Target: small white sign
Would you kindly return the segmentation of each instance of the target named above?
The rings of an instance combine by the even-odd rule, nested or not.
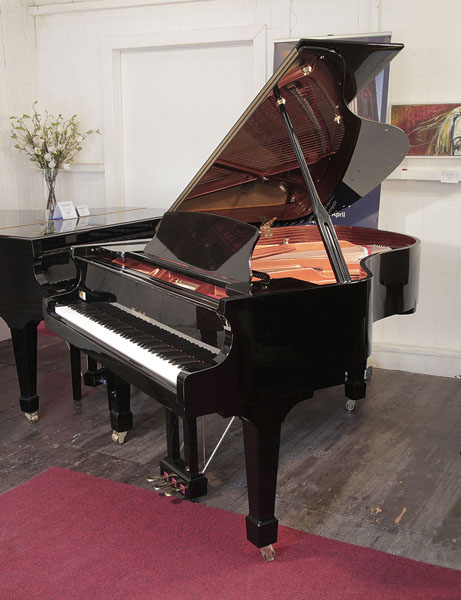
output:
[[[76,227],[78,222],[77,219],[69,219],[67,220],[59,220],[59,221],[55,223],[56,232],[60,233],[67,232],[75,230]]]
[[[79,217],[85,217],[90,216],[90,211],[87,205],[78,205],[77,207],[76,205],[76,210]]]
[[[57,202],[55,210],[54,209],[53,219],[74,219],[78,217],[74,206],[72,201],[66,201],[64,202]]]
[[[441,182],[444,183],[458,183],[459,181],[459,175],[460,175],[459,171],[454,171],[442,170],[441,173]]]

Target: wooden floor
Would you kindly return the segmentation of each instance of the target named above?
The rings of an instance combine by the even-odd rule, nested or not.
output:
[[[461,569],[461,499],[460,495],[461,439],[461,382],[457,380],[389,371],[375,370],[366,398],[352,414],[345,411],[343,391],[340,387],[317,392],[313,399],[294,407],[283,427],[276,514],[283,524],[324,536],[435,564]],[[19,408],[16,375],[10,342],[0,342],[0,493],[20,484],[51,466],[59,466],[150,489],[146,477],[157,472],[158,461],[165,454],[164,411],[141,392],[133,391],[132,406],[136,426],[123,446],[111,443],[105,388],[84,388],[84,396],[78,407],[72,402],[67,348],[63,342],[49,335],[40,335],[39,340],[39,373],[40,421],[34,425],[27,422]],[[210,492],[203,503],[246,514],[247,506],[241,426],[237,419],[208,470]],[[221,434],[227,422],[216,415],[205,418],[207,446],[211,448]]]

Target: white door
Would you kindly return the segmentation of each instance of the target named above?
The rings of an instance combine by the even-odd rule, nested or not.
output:
[[[234,42],[222,44],[194,45],[123,51],[121,55],[121,75],[124,183],[126,206],[170,207],[254,97],[254,49],[252,43]]]

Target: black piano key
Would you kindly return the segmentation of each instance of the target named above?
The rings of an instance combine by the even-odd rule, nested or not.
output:
[[[162,355],[166,355],[171,354],[177,351],[178,350],[172,347],[161,343],[157,343],[157,345],[154,341],[150,343],[148,342],[143,346],[147,349],[160,356]]]
[[[113,305],[105,302],[89,303],[82,302],[72,306],[74,309],[80,312],[90,319],[102,325],[115,332],[122,337],[131,341],[148,351],[182,368],[199,370],[214,363],[215,354],[208,350],[167,330],[153,324]]]
[[[181,359],[181,366],[188,367],[190,364],[190,366],[197,365],[202,365],[206,364],[194,358],[195,357],[187,357],[183,358],[185,359]]]
[[[136,334],[132,339],[136,344],[143,348],[147,349],[152,348],[156,345],[158,346],[162,346],[163,345],[161,341],[159,340],[155,340],[151,338],[150,339],[146,336],[141,337],[137,337]]]
[[[181,363],[181,359],[185,359],[185,355],[181,352],[177,350],[172,352],[160,353],[160,356],[169,362],[180,365]]]

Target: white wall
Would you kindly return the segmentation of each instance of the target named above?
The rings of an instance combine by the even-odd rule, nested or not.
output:
[[[104,130],[103,135],[89,141],[78,160],[93,165],[64,175],[61,183],[74,200],[83,198],[92,206],[121,201],[116,192],[120,182],[119,165],[124,163],[117,154],[123,153],[123,128],[116,118],[124,113],[117,104],[108,107],[117,74],[116,53],[108,60],[108,50],[114,47],[123,54],[123,45],[111,45],[114,39],[131,41],[137,36],[147,36],[150,40],[174,38],[181,33],[191,35],[197,30],[215,32],[222,29],[255,26],[265,26],[266,62],[258,61],[256,70],[263,79],[271,72],[273,39],[320,35],[393,31],[393,41],[403,42],[407,47],[391,66],[390,102],[444,102],[461,101],[461,72],[459,68],[458,31],[461,14],[461,3],[457,0],[335,0],[206,0],[199,1],[119,0],[84,0],[73,2],[58,0],[35,0],[28,13],[35,20],[37,57],[37,98],[51,111],[80,115],[83,129],[98,127]],[[436,182],[392,179],[384,183],[379,227],[415,235],[422,238],[421,300],[417,314],[409,317],[392,317],[375,328],[373,362],[380,366],[453,376],[461,372],[461,287],[460,184],[447,185]],[[446,158],[448,169],[461,169],[458,158]],[[418,168],[431,169],[435,163],[431,158],[418,162]],[[16,160],[15,173],[24,169],[11,153],[9,160]],[[125,131],[133,145],[137,135]],[[14,0],[0,0],[4,4],[12,6]],[[32,82],[32,72],[24,80]],[[13,185],[11,172],[8,185]],[[181,133],[187,138],[188,130]],[[2,132],[3,148],[6,143]]]
[[[27,4],[32,4],[32,0],[21,2],[17,0],[1,0],[0,23],[0,208],[27,208],[31,206],[39,206],[38,202],[42,202],[43,191],[39,174],[30,168],[27,160],[14,149],[10,135],[10,116],[21,114],[29,110],[35,93],[37,73],[35,59],[35,37],[34,18],[28,14]]]
[[[42,202],[42,194],[41,181],[38,173],[30,169],[26,160],[21,157],[13,146],[10,136],[10,116],[20,114],[29,109],[36,78],[36,70],[34,56],[34,18],[28,15],[26,3],[22,4],[16,0],[2,0],[0,6],[0,175],[0,210],[7,208],[27,208],[33,205],[37,206],[36,201]],[[9,330],[0,318],[0,340],[8,339]],[[40,191],[40,198],[36,197]]]
[[[379,227],[417,235],[422,241],[422,264],[420,288],[420,301],[417,313],[410,317],[393,317],[382,322],[375,330],[375,363],[387,367],[450,376],[461,375],[461,184],[446,184],[434,181],[405,181],[391,180],[384,184]],[[461,77],[459,45],[457,40],[461,18],[461,3],[456,0],[444,0],[440,2],[419,2],[415,0],[400,2],[385,0],[382,4],[379,26],[393,31],[393,39],[404,41],[406,48],[394,62],[391,73],[390,103],[461,102]],[[438,168],[461,171],[461,158],[449,157],[441,159],[407,159],[407,167]]]

